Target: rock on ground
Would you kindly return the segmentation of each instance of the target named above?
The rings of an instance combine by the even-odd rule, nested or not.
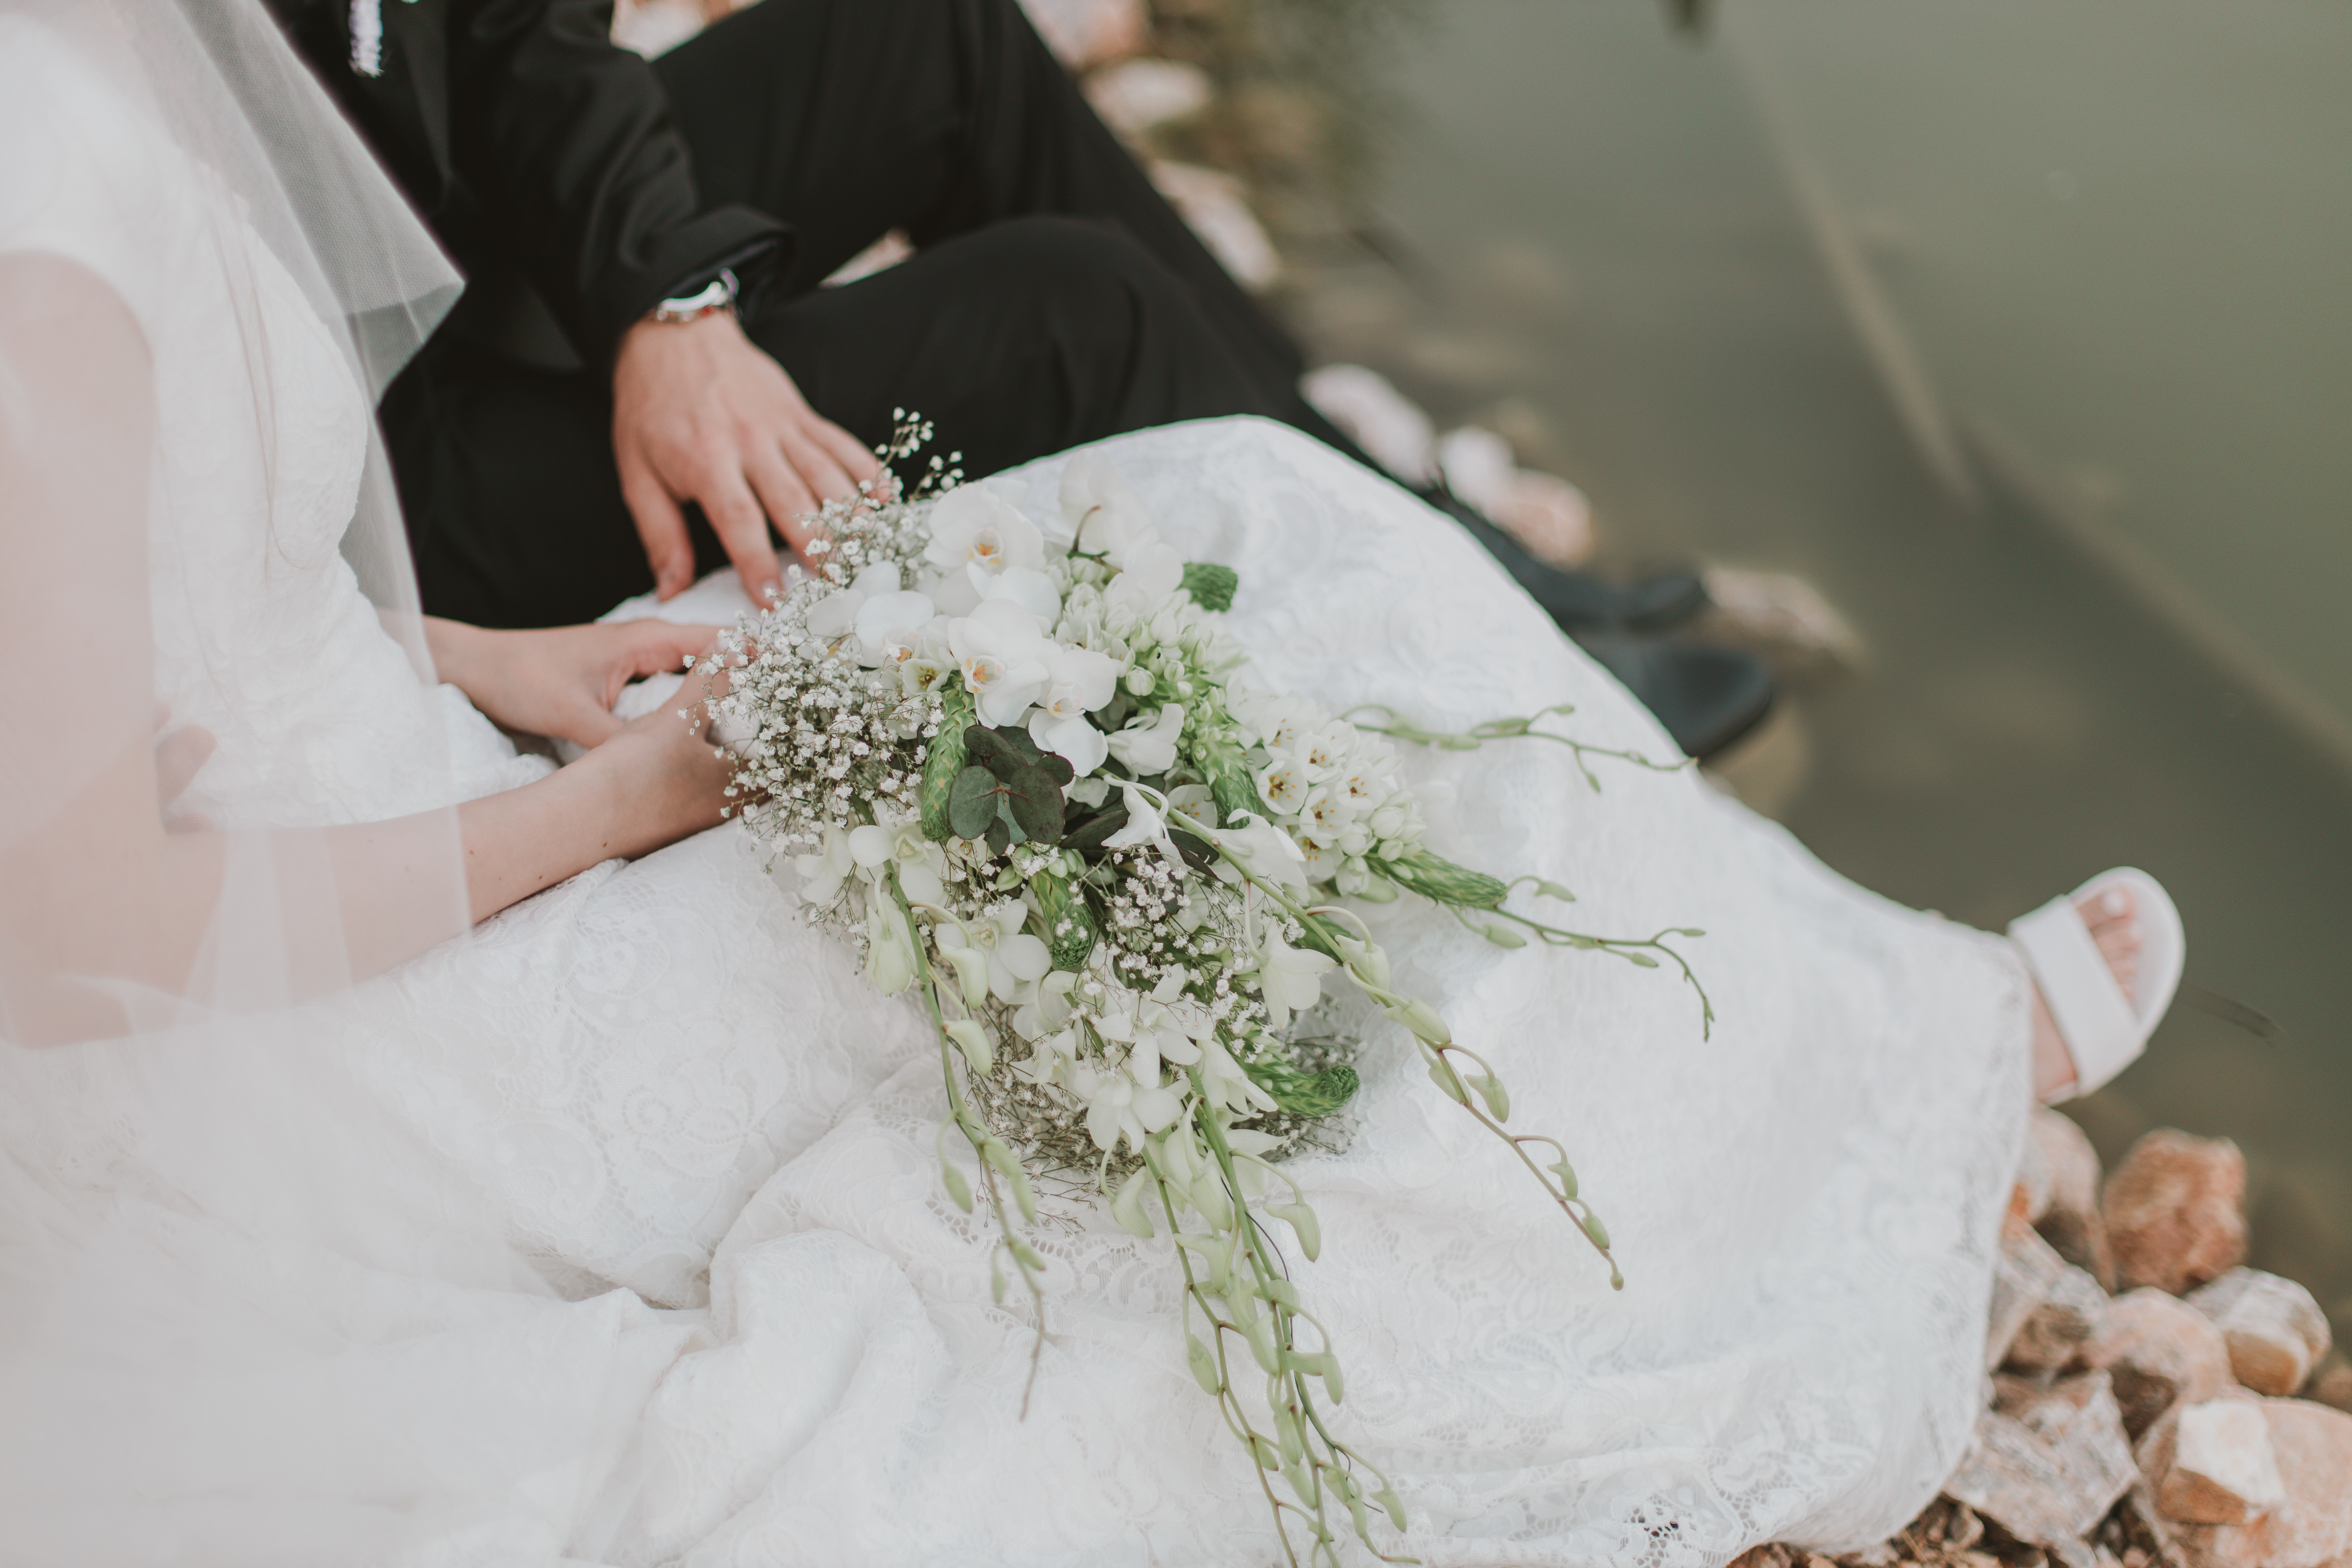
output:
[[[2331,1344],[2327,1320],[2309,1291],[2300,1284],[2273,1274],[2243,1267],[2232,1269],[2190,1294],[2188,1303],[2215,1323],[2227,1344],[2232,1372],[2240,1384],[2260,1394],[2284,1397],[2301,1389]]]
[[[2106,1183],[2103,1206],[2106,1230],[2122,1283],[2152,1286],[2176,1296],[2215,1278],[2243,1261],[2248,1234],[2242,1209],[2246,1175],[2244,1158],[2235,1144],[2225,1139],[2207,1140],[2167,1128],[2149,1132],[2135,1143]]]
[[[2182,1407],[2150,1456],[2162,1461],[2161,1473],[2153,1475],[2158,1506],[2168,1518],[2188,1523],[2238,1524],[2284,1501],[2285,1493],[2266,1415],[2258,1401],[2239,1397],[2222,1397]]]
[[[2095,1372],[2020,1397],[1982,1416],[1971,1448],[1944,1491],[2019,1540],[2042,1546],[2073,1568],[2095,1568],[2096,1555],[2084,1540],[2139,1478],[2106,1373]]]
[[[2267,1398],[2255,1406],[2264,1415],[2280,1485],[2280,1500],[2260,1512],[2252,1512],[2240,1523],[2181,1523],[2176,1535],[2189,1568],[2336,1568],[2352,1556],[2352,1415],[2306,1401]]]
[[[2011,1347],[2025,1326],[2050,1300],[2071,1267],[2017,1214],[2013,1212],[2003,1229],[2000,1252],[1996,1263],[1988,1330],[1986,1365],[1989,1371],[2008,1361]]]
[[[2078,1352],[2082,1364],[2109,1372],[2127,1430],[2137,1437],[2180,1403],[2197,1403],[2215,1397],[2232,1384],[2229,1353],[2220,1330],[2204,1315],[2179,1300],[2152,1288],[2143,1288],[2110,1301],[2104,1322]]]
[[[2028,1166],[2040,1172],[2043,1185],[2038,1210],[2030,1216],[2039,1231],[2067,1261],[2090,1272],[2105,1290],[2113,1292],[2116,1286],[2116,1266],[2099,1202],[2100,1162],[2086,1135],[2074,1121],[2049,1108],[2037,1108],[2032,1118]]]

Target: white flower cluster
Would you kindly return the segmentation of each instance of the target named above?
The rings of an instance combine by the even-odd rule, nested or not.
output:
[[[1228,699],[1257,794],[1270,819],[1290,835],[1302,850],[1305,879],[1312,885],[1332,884],[1343,895],[1378,898],[1387,885],[1370,861],[1402,862],[1417,849],[1426,827],[1415,797],[1402,781],[1396,749],[1383,737],[1363,731],[1302,697],[1268,695],[1235,686]]]
[[[1425,1004],[1394,990],[1388,960],[1334,895],[1387,900],[1403,888],[1485,918],[1490,939],[1515,944],[1502,905],[1507,885],[1427,853],[1423,817],[1389,742],[1299,697],[1251,691],[1233,679],[1244,660],[1219,616],[1236,583],[1226,568],[1182,561],[1107,460],[1082,453],[1066,470],[1054,516],[1033,521],[994,483],[827,508],[818,568],[734,639],[712,715],[735,752],[741,819],[772,850],[792,849],[812,917],[864,949],[867,982],[887,995],[913,989],[937,1026],[951,1121],[978,1155],[1006,1256],[1034,1294],[1045,1261],[1013,1228],[1008,1207],[1035,1217],[1030,1172],[1076,1171],[1112,1195],[1111,1216],[1142,1237],[1166,1219],[1185,1260],[1187,1362],[1262,1465],[1283,1468],[1326,1542],[1339,1507],[1368,1542],[1367,1504],[1402,1521],[1402,1503],[1360,1456],[1307,1419],[1310,1381],[1339,1398],[1337,1352],[1297,1337],[1307,1315],[1259,1216],[1285,1221],[1309,1259],[1320,1235],[1303,1192],[1274,1160],[1346,1102],[1357,1077],[1328,1043],[1288,1038],[1336,973],[1411,1035],[1437,1088],[1487,1124],[1605,1252],[1606,1234],[1580,1204],[1566,1160],[1538,1168],[1525,1150],[1550,1141],[1504,1134],[1508,1099],[1492,1070]],[[1234,1335],[1269,1381],[1256,1405],[1235,1397],[1227,1338]],[[952,1201],[971,1212],[971,1184],[943,1150],[940,1177]]]

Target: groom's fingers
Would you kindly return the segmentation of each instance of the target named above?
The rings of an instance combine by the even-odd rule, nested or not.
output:
[[[692,550],[682,511],[653,468],[641,458],[625,453],[619,460],[619,474],[625,502],[632,515],[655,580],[657,597],[667,600],[691,584],[693,575]]]
[[[747,480],[754,466],[748,454],[718,453],[694,493],[754,604],[766,605],[780,581],[780,568],[769,538],[769,514]]]

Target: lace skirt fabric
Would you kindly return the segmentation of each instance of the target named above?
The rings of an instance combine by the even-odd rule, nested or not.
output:
[[[852,955],[801,924],[789,885],[730,827],[558,888],[375,983],[163,1065],[5,1052],[15,1259],[47,1258],[39,1378],[16,1361],[6,1448],[30,1451],[37,1419],[63,1423],[44,1475],[89,1462],[72,1511],[5,1479],[6,1499],[87,1543],[254,1500],[298,1494],[316,1530],[284,1548],[289,1563],[353,1520],[399,1518],[365,1561],[782,1564],[1265,1564],[1277,1556],[1255,1472],[1185,1369],[1169,1244],[1127,1236],[1090,1200],[1049,1195],[1034,1235],[1050,1261],[1046,1342],[1024,1420],[1034,1323],[1023,1301],[991,1302],[988,1227],[950,1206],[938,1182],[939,1058],[915,1010],[865,991]],[[1370,912],[1398,971],[1511,1085],[1514,1128],[1559,1136],[1615,1239],[1624,1291],[1504,1149],[1431,1088],[1402,1037],[1368,1030],[1353,1143],[1291,1165],[1323,1221],[1321,1261],[1291,1260],[1348,1373],[1334,1430],[1390,1471],[1414,1517],[1402,1549],[1435,1564],[1717,1564],[1765,1538],[1840,1546],[1884,1534],[1926,1501],[1964,1448],[1978,1405],[1988,1280],[2027,1104],[2027,983],[2005,944],[1862,893],[1698,779],[1595,760],[1596,791],[1564,748],[1529,740],[1409,757],[1444,854],[1505,876],[1535,871],[1575,889],[1566,923],[1618,936],[1676,926],[1719,1015],[1711,1038],[1679,977],[1595,954],[1495,948],[1421,906]],[[1377,700],[1436,729],[1574,701],[1559,727],[1591,743],[1670,756],[1667,739],[1456,531],[1400,491],[1277,426],[1220,420],[1106,443],[1172,542],[1241,574],[1233,620],[1264,688],[1300,689],[1337,708]],[[174,1489],[171,1441],[110,1470],[103,1423],[70,1410],[78,1385],[179,1433],[243,1377],[280,1392]],[[203,1381],[159,1350],[173,1271],[200,1278],[215,1338]],[[303,1368],[343,1364],[342,1399],[305,1400]],[[1024,471],[1034,508],[1051,506],[1059,459]],[[245,1532],[238,1562],[268,1562],[275,1527]]]

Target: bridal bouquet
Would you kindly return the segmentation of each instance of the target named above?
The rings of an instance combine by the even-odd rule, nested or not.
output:
[[[1295,1524],[1313,1558],[1336,1562],[1340,1512],[1370,1548],[1371,1509],[1403,1529],[1406,1510],[1388,1479],[1330,1430],[1345,1384],[1337,1350],[1260,1221],[1283,1221],[1310,1261],[1321,1247],[1317,1218],[1282,1159],[1335,1121],[1359,1084],[1349,1042],[1313,1037],[1304,1019],[1334,972],[1412,1036],[1432,1082],[1507,1145],[1606,1259],[1610,1240],[1558,1142],[1505,1130],[1510,1099],[1499,1077],[1428,1005],[1393,987],[1388,957],[1339,900],[1428,897],[1491,940],[1516,947],[1530,938],[1689,968],[1662,940],[1620,941],[1565,931],[1505,907],[1517,887],[1563,899],[1569,890],[1536,877],[1507,883],[1445,861],[1424,847],[1422,809],[1400,775],[1393,739],[1464,748],[1520,734],[1577,743],[1512,719],[1444,736],[1366,709],[1359,721],[1242,682],[1245,657],[1222,626],[1237,581],[1228,567],[1182,560],[1104,458],[1082,454],[1065,470],[1058,516],[1038,523],[989,485],[965,486],[934,457],[925,484],[828,507],[810,572],[724,647],[730,686],[709,707],[734,755],[740,816],[772,852],[794,852],[813,918],[864,949],[866,978],[885,994],[915,989],[937,1032],[953,1129],[977,1153],[976,1173],[1000,1235],[991,1262],[1000,1302],[1010,1267],[1041,1307],[1043,1259],[1015,1222],[1035,1220],[1037,1177],[1079,1182],[1106,1196],[1115,1221],[1141,1238],[1167,1231],[1185,1279],[1185,1348],[1192,1373],[1251,1453],[1291,1561]],[[940,1175],[952,1202],[973,1213],[972,1184],[941,1142]],[[908,458],[929,431],[908,422],[886,454]]]

